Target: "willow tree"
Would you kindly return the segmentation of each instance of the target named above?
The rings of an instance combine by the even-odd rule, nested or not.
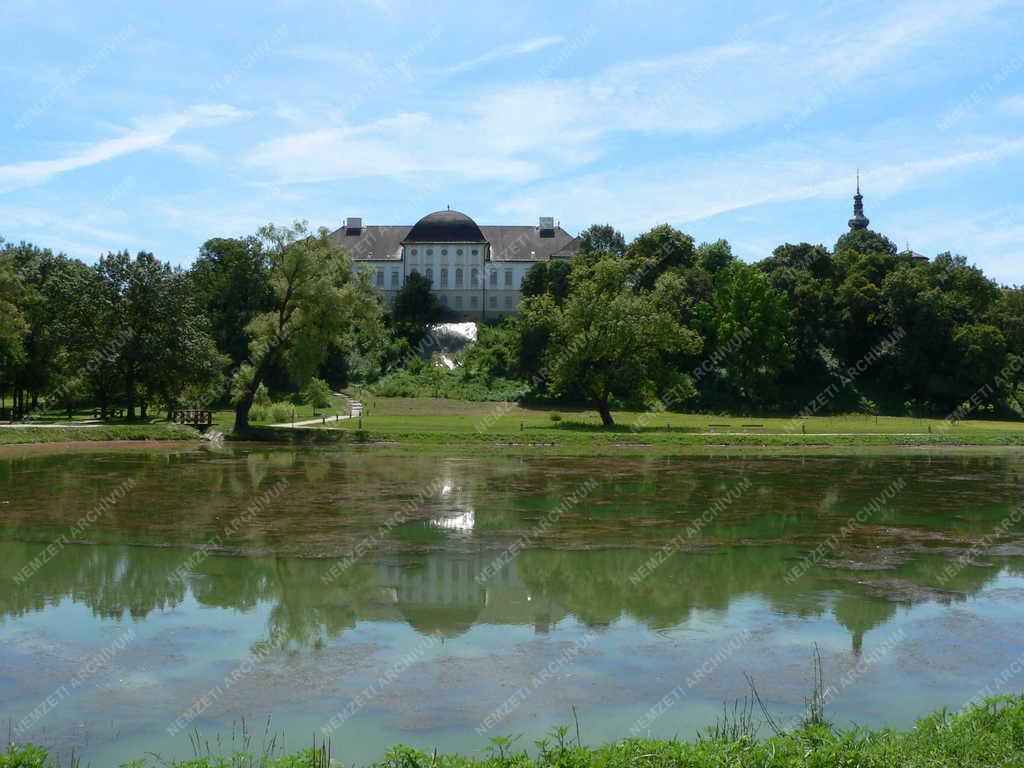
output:
[[[328,229],[322,228],[313,235],[305,222],[297,222],[291,227],[264,226],[257,234],[269,259],[269,280],[273,294],[272,309],[254,317],[246,328],[249,345],[249,359],[236,372],[232,383],[235,405],[235,431],[248,428],[250,410],[257,390],[274,366],[281,363],[295,381],[304,381],[316,374],[332,348],[347,351],[360,339],[374,338],[380,331],[380,304],[365,272],[353,273],[350,260],[344,250],[330,239]]]

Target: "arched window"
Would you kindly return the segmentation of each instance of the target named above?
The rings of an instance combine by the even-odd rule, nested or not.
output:
[[[464,274],[462,268],[457,268],[455,274],[455,283],[457,287],[462,287],[464,279]]]
[[[425,270],[425,277],[432,282],[433,282],[433,271],[431,267],[427,267]]]
[[[441,268],[440,273],[440,288],[448,288],[448,268]]]
[[[471,283],[472,287],[477,287],[479,284],[479,274],[478,269],[474,268],[471,271]]]

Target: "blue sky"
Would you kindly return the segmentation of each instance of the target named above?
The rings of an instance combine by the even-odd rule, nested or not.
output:
[[[666,221],[704,240],[726,237],[745,260],[763,258],[780,242],[833,242],[846,226],[857,167],[872,227],[928,256],[947,249],[963,254],[1003,283],[1024,283],[1024,3],[998,0],[925,0],[895,3],[598,2],[414,2],[407,0],[274,0],[152,4],[3,1],[0,144],[0,236],[25,239],[89,260],[110,249],[150,250],[176,264],[189,264],[206,238],[250,233],[263,223],[303,219],[335,229],[347,215],[371,223],[412,223],[423,214],[451,204],[483,224],[531,223],[548,214],[574,233],[592,223],[611,222],[630,236]]]

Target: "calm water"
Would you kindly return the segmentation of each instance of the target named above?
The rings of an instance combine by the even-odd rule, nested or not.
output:
[[[398,453],[160,448],[51,455],[13,452],[0,455],[0,715],[28,739],[83,755],[87,764],[108,765],[150,752],[190,757],[189,733],[228,739],[243,717],[261,741],[266,722],[292,749],[306,746],[334,716],[333,752],[347,761],[371,761],[392,743],[475,751],[496,735],[523,734],[524,745],[578,712],[584,742],[627,736],[631,726],[656,735],[692,735],[747,691],[746,672],[779,720],[796,716],[809,692],[812,648],[819,645],[831,693],[827,712],[839,723],[910,725],[915,717],[943,705],[958,708],[1024,653],[1024,524],[1011,522],[1004,536],[985,539],[1022,501],[1024,457],[947,454],[866,458],[726,457],[579,459],[506,456],[463,458]],[[663,713],[638,722],[660,699],[670,704]],[[1003,691],[1024,689],[1023,676],[1009,680]],[[969,566],[957,559],[980,540]],[[71,528],[96,508],[95,522]]]

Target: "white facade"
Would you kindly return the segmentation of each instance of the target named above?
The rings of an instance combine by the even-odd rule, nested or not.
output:
[[[434,212],[412,227],[396,225],[363,226],[361,219],[353,218],[331,236],[352,255],[354,269],[369,269],[371,283],[382,293],[386,307],[392,307],[396,295],[414,271],[429,279],[439,302],[453,317],[476,321],[497,318],[519,312],[522,285],[527,273],[535,264],[573,256],[576,239],[554,224],[551,218],[542,218],[538,226],[478,226],[464,214],[451,210]]]

